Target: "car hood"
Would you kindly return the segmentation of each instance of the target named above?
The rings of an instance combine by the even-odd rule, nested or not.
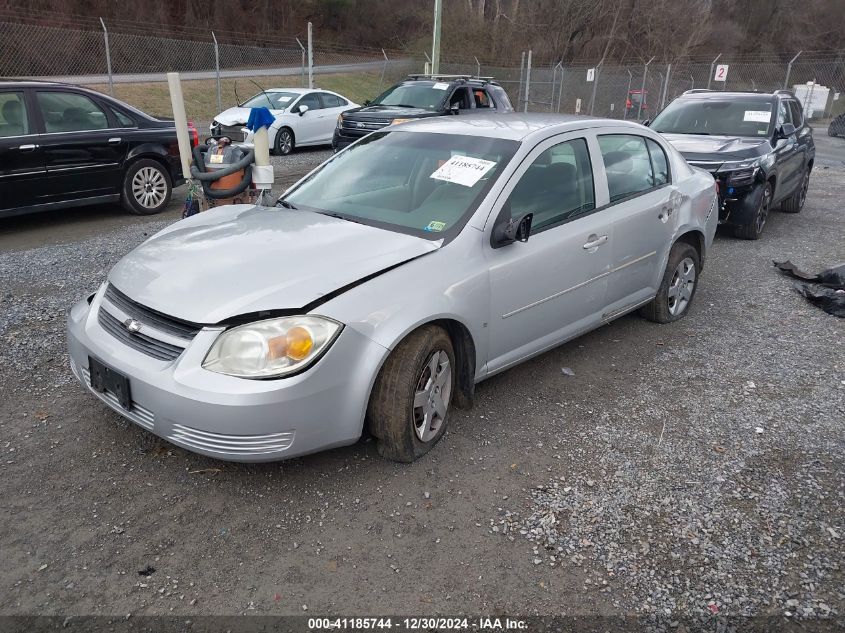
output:
[[[674,134],[663,133],[662,135],[688,160],[738,160],[760,156],[771,151],[771,147],[767,139],[763,138]]]
[[[215,117],[215,121],[227,126],[242,125],[246,124],[252,108],[238,107],[232,107],[219,114]],[[275,116],[277,116],[285,111],[283,110],[274,109],[269,111]]]
[[[372,105],[353,109],[344,112],[344,118],[365,120],[403,118],[422,118],[434,116],[441,116],[441,112],[431,110],[423,108],[415,108],[391,106]]]
[[[313,212],[246,205],[219,207],[173,224],[139,246],[122,259],[109,273],[109,281],[134,301],[167,315],[200,324],[213,324],[235,316],[263,311],[302,308],[343,287],[437,249],[442,243],[348,221]]]

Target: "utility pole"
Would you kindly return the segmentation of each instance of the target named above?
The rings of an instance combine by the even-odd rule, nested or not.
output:
[[[431,74],[439,74],[440,54],[441,25],[442,17],[442,0],[435,0],[434,11],[434,25],[433,30],[432,53]]]

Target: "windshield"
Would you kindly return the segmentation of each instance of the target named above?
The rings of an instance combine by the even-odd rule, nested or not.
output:
[[[350,220],[431,239],[450,237],[458,233],[511,158],[519,145],[516,141],[460,135],[387,131],[372,133],[333,158],[280,201],[285,206],[333,215]]]
[[[767,136],[772,116],[771,103],[757,99],[738,100],[682,99],[673,102],[655,118],[650,127],[660,133],[694,134],[757,137]]]
[[[261,107],[265,107],[271,109],[286,109],[299,95],[298,93],[288,92],[282,92],[268,91],[265,93],[259,93],[241,104],[241,107],[248,107],[252,108]]]
[[[435,110],[447,95],[449,84],[444,82],[439,83],[424,83],[400,84],[392,87],[372,101],[372,105],[402,106]]]

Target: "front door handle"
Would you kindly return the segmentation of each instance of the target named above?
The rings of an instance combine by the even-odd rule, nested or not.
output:
[[[605,235],[600,236],[593,234],[588,237],[588,241],[582,247],[584,250],[593,251],[599,247],[607,242],[609,236]]]
[[[111,144],[115,144],[120,143],[122,139],[119,137],[113,137],[108,139],[108,143]]]
[[[33,151],[39,147],[38,145],[34,144],[26,144],[18,147],[18,150],[22,152],[28,152]]]

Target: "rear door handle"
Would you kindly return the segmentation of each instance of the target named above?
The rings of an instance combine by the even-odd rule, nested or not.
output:
[[[111,144],[115,144],[120,143],[122,139],[119,137],[113,137],[108,139],[108,143]]]
[[[39,145],[33,144],[26,144],[18,147],[18,150],[22,152],[28,152],[33,151],[39,147]]]
[[[593,250],[606,243],[608,239],[607,235],[598,236],[594,234],[589,236],[588,241],[581,247],[585,250]]]

